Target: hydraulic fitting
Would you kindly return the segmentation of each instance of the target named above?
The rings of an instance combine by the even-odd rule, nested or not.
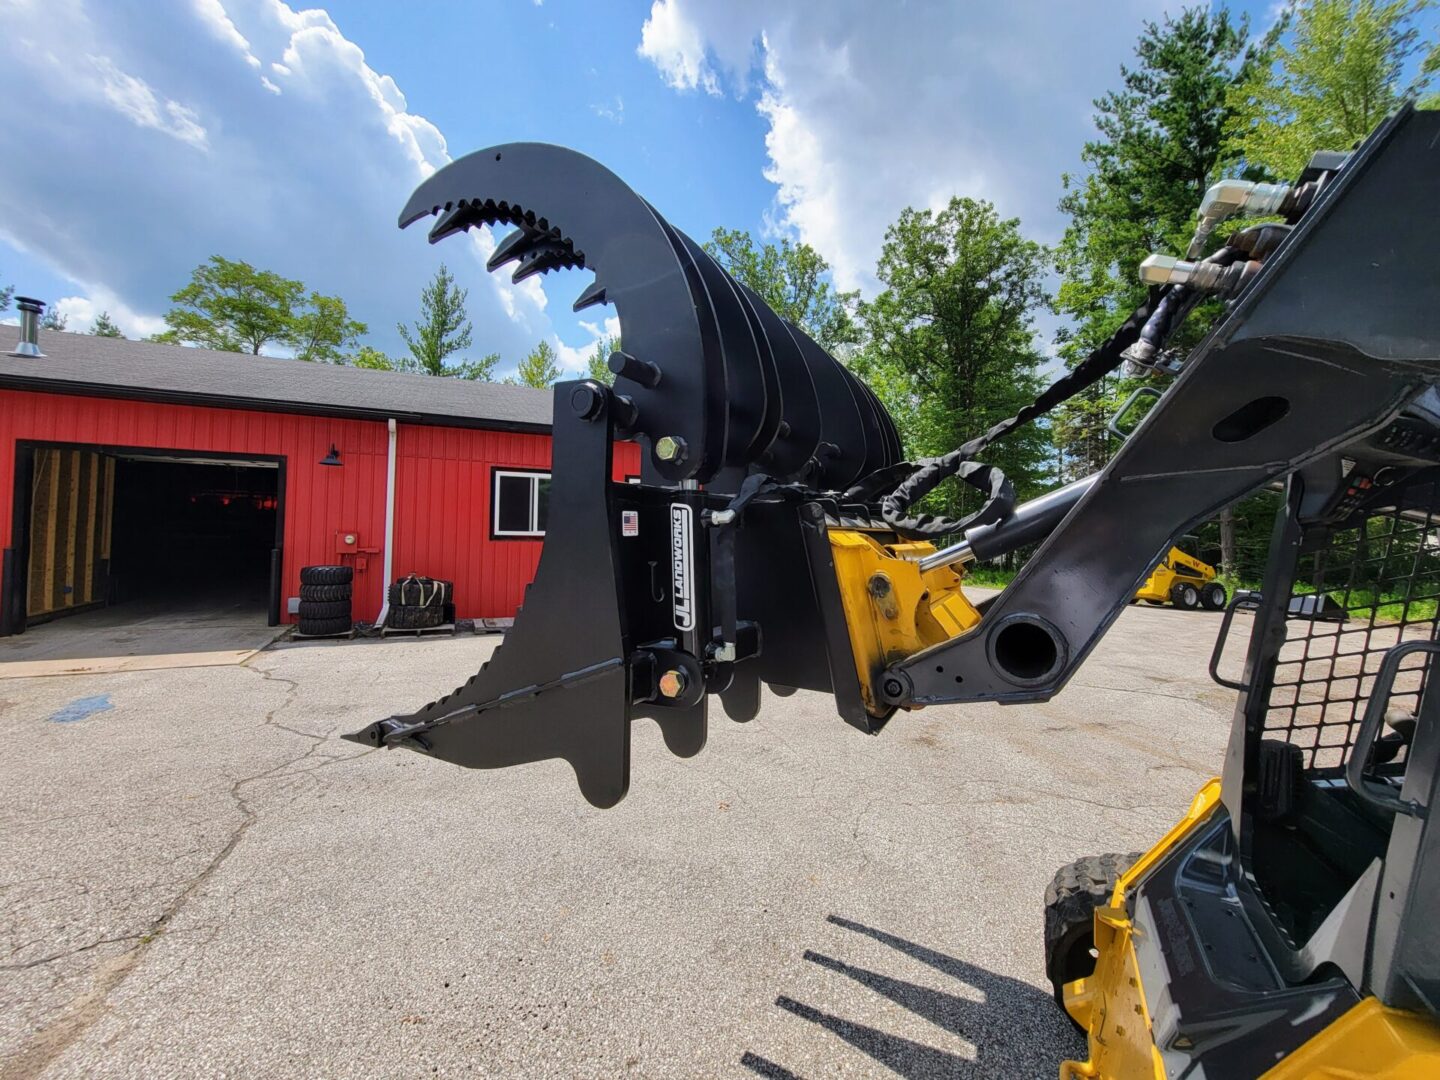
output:
[[[1152,254],[1141,263],[1139,270],[1140,281],[1150,285],[1180,284],[1189,286],[1197,291],[1224,295],[1236,291],[1258,272],[1260,264],[1254,261],[1232,263],[1228,265],[1214,262],[1181,260],[1172,256]]]
[[[1217,182],[1208,189],[1200,205],[1197,228],[1187,251],[1187,258],[1194,259],[1202,255],[1206,241],[1220,222],[1240,213],[1255,216],[1261,216],[1285,212],[1287,200],[1291,198],[1293,190],[1289,185],[1229,179]]]

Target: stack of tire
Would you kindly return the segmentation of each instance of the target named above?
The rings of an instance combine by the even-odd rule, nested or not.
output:
[[[353,629],[352,608],[352,589],[353,567],[338,565],[321,565],[302,568],[298,617],[298,633],[308,636],[335,636],[349,633]]]
[[[453,622],[453,582],[412,574],[389,585],[387,627],[399,630],[418,630],[431,629]]]

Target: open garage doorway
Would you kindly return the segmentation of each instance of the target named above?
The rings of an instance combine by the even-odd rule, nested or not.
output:
[[[96,446],[24,444],[18,447],[15,522],[20,540],[23,636],[6,648],[14,660],[43,662],[152,655],[240,654],[269,643],[280,620],[280,578],[285,466],[280,458]]]
[[[217,615],[263,616],[278,623],[278,604],[272,576],[272,556],[279,548],[280,469],[275,461],[208,460],[176,456],[141,455],[116,453],[109,572],[109,603],[119,607],[189,611]]]

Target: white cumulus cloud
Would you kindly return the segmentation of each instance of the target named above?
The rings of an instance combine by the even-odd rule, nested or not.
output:
[[[432,251],[419,224],[403,235],[395,226],[397,212],[416,183],[451,159],[444,135],[429,119],[413,110],[394,79],[374,68],[324,9],[295,9],[280,0],[155,0],[138,19],[123,6],[82,0],[16,0],[0,7],[0,100],[7,101],[7,120],[0,128],[0,236],[77,286],[61,305],[76,326],[106,308],[129,333],[148,332],[193,268],[214,254],[247,261],[344,298],[381,348],[400,350],[395,323],[417,317],[419,292],[443,257],[469,292],[477,356],[492,351],[515,357],[550,332],[538,281],[515,286],[484,271],[480,247],[454,241]]]
[[[731,0],[721,5],[692,0],[655,0],[642,29],[638,53],[653,62],[662,80],[677,91],[722,94],[728,89],[751,100],[766,124],[767,178],[777,186],[772,221],[811,244],[829,260],[839,287],[870,289],[885,229],[906,206],[937,207],[956,194],[990,199],[1004,215],[1019,216],[1030,235],[1047,242],[1057,239],[1064,225],[1056,209],[1062,172],[1077,168],[1080,148],[1092,134],[1090,101],[1118,83],[1120,64],[1131,61],[1143,20],[1163,15],[1163,0],[1126,0],[1100,5],[1051,0],[1018,0],[1003,4],[959,4],[944,0],[921,0],[901,6],[849,0]]]

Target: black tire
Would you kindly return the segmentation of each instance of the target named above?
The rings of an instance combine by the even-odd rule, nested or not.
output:
[[[304,566],[301,570],[301,585],[349,585],[353,578],[353,568],[349,566],[337,565]]]
[[[322,585],[311,585],[301,584],[299,592],[299,598],[302,602],[330,602],[344,600],[349,601],[352,596],[352,586],[348,584]]]
[[[1154,606],[1164,606],[1164,602],[1160,600],[1147,599],[1145,602],[1149,605]]]
[[[387,616],[387,626],[393,629],[406,630],[413,630],[434,628],[443,624],[444,614],[443,608],[438,606],[423,606],[403,605],[392,605]]]
[[[1193,584],[1186,582],[1177,582],[1172,585],[1170,592],[1171,602],[1175,607],[1186,610],[1196,610],[1200,604],[1200,595],[1198,590]]]
[[[1095,970],[1094,941],[1094,911],[1106,904],[1120,875],[1141,857],[1141,852],[1125,855],[1112,853],[1080,859],[1059,869],[1045,892],[1044,933],[1046,973],[1051,982],[1056,1003],[1064,1010],[1063,988],[1065,983],[1090,976]]]
[[[351,601],[347,599],[327,602],[309,601],[302,600],[299,606],[298,616],[301,621],[319,621],[343,618],[348,620],[351,616]]]
[[[1217,582],[1211,581],[1200,588],[1200,603],[1206,610],[1215,611],[1224,610],[1228,598],[1224,586]]]
[[[298,632],[303,635],[316,636],[338,635],[348,633],[352,628],[351,618],[347,617],[313,620],[300,619],[298,626]]]

